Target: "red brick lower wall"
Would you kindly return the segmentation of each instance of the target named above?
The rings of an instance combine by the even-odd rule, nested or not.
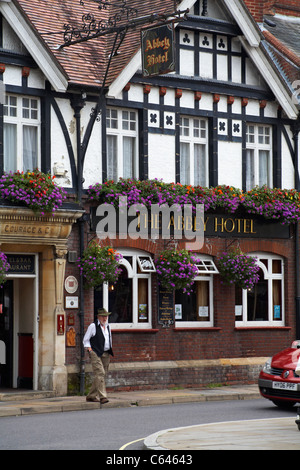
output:
[[[213,386],[257,383],[260,370],[265,362],[266,358],[256,358],[250,361],[239,359],[228,359],[212,361],[179,361],[177,364],[170,361],[151,363],[127,363],[125,367],[118,366],[116,363],[111,365],[107,379],[107,391],[122,391],[156,389],[187,388],[204,388],[209,386]],[[78,393],[78,374],[73,372],[69,374],[69,387],[70,393]],[[91,367],[87,364],[85,376],[85,387],[86,393],[90,386],[93,378],[91,371]]]
[[[259,373],[261,366],[233,366],[227,367],[217,366],[213,366],[209,368],[196,369],[190,368],[148,370],[147,369],[130,371],[113,371],[109,373],[107,384],[108,390],[120,391],[173,388],[204,388],[210,385],[232,385],[241,383],[246,384],[257,383]]]
[[[235,328],[235,307],[234,288],[222,285],[218,274],[214,279],[214,327],[199,329],[176,329],[172,324],[170,328],[164,328],[157,322],[157,288],[154,275],[152,285],[152,328],[149,332],[113,331],[113,341],[114,357],[111,364],[132,363],[144,361],[156,361],[211,360],[223,358],[243,358],[268,357],[288,347],[295,338],[296,325],[295,320],[295,241],[293,237],[285,240],[241,239],[236,241],[244,252],[265,252],[283,256],[285,261],[285,327]],[[154,387],[158,383],[191,386],[210,381],[217,383],[241,381],[248,381],[252,374],[251,370],[232,367],[231,371],[215,368],[207,374],[207,369],[203,373],[199,370],[177,370],[147,371],[120,372],[114,371],[112,378],[115,388],[119,380],[120,386],[124,383],[137,386],[141,374],[149,375],[144,385]],[[66,347],[66,364],[78,366],[80,362],[80,332],[78,311],[66,310],[66,325],[70,312],[74,314],[76,337],[76,347]],[[162,242],[154,243],[150,240],[113,240],[112,245],[116,247],[128,246],[145,251],[154,255]],[[205,239],[204,247],[200,251],[214,257],[227,248],[233,241],[220,238]],[[88,289],[85,293],[85,330],[93,319],[93,291]],[[78,234],[75,227],[70,237],[69,249],[78,250]],[[79,272],[76,264],[67,263],[66,276],[73,275],[79,278]]]

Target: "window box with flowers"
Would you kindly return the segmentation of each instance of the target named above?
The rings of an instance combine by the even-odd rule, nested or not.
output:
[[[22,172],[18,171],[14,173],[5,173],[0,179],[0,197],[5,201],[24,206],[26,206],[35,212],[44,215],[45,213],[54,212],[59,209],[66,198],[66,193],[64,189],[59,187],[55,182],[53,177],[49,174],[45,174],[37,169],[33,171]]]
[[[97,288],[105,282],[114,283],[118,280],[121,270],[119,265],[122,255],[109,246],[102,247],[97,244],[92,242],[84,251],[83,256],[77,261],[79,262],[78,266],[80,270],[80,274],[83,278],[85,287],[90,288]]]
[[[244,194],[243,205],[249,214],[251,213],[265,217],[266,219],[277,220],[284,224],[296,223],[300,217],[300,193],[293,189],[289,190],[284,189],[270,188],[266,186],[256,187],[250,191]]]
[[[252,289],[259,280],[259,267],[257,264],[256,258],[250,256],[243,253],[238,249],[234,249],[227,252],[223,252],[218,259],[217,264],[219,272],[222,277],[222,283],[229,285],[234,285],[243,289]]]
[[[161,286],[167,290],[183,289],[184,293],[190,294],[195,278],[198,272],[198,267],[194,264],[196,261],[192,255],[188,251],[184,250],[179,251],[168,249],[161,252],[155,261],[155,265],[159,283]]]
[[[197,204],[203,204],[205,212],[220,210],[233,214],[239,211],[244,211],[261,216],[269,220],[277,220],[284,224],[296,223],[300,218],[300,194],[295,190],[289,190],[264,187],[257,187],[247,192],[231,186],[223,185],[209,188],[199,186],[183,185],[179,183],[165,183],[158,179],[141,181],[132,179],[121,179],[117,181],[107,181],[102,184],[98,183],[89,187],[87,194],[90,201],[113,204],[115,208],[119,208],[119,199],[122,195],[127,197],[127,203],[129,207],[135,204],[142,204],[149,208],[154,204],[168,204],[171,208],[172,204],[179,204],[182,208],[187,204],[191,204],[195,209]]]

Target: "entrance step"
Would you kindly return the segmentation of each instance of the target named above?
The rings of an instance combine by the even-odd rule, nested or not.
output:
[[[1,391],[1,388],[0,390],[0,402],[13,401],[18,401],[29,400],[47,398],[52,398],[56,396],[56,395],[55,391],[43,391],[17,390]]]

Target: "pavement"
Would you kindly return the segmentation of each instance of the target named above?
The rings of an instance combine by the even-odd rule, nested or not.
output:
[[[295,422],[297,411],[295,406],[295,417],[215,423],[161,430],[145,438],[144,443],[145,449],[157,451],[228,450],[300,450],[300,433]],[[140,406],[148,406],[168,404],[228,400],[247,400],[261,398],[257,385],[240,385],[201,389],[148,390],[121,392],[112,392],[108,394],[109,403],[102,405],[98,403],[87,402],[84,396],[72,396],[56,397],[54,392],[10,391],[0,391],[0,417],[34,415],[32,414],[75,411]]]

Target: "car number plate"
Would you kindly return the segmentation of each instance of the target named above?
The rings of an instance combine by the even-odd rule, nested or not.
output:
[[[284,382],[273,382],[272,387],[273,385],[273,389],[277,389],[288,390],[297,391],[297,384],[290,383]]]

